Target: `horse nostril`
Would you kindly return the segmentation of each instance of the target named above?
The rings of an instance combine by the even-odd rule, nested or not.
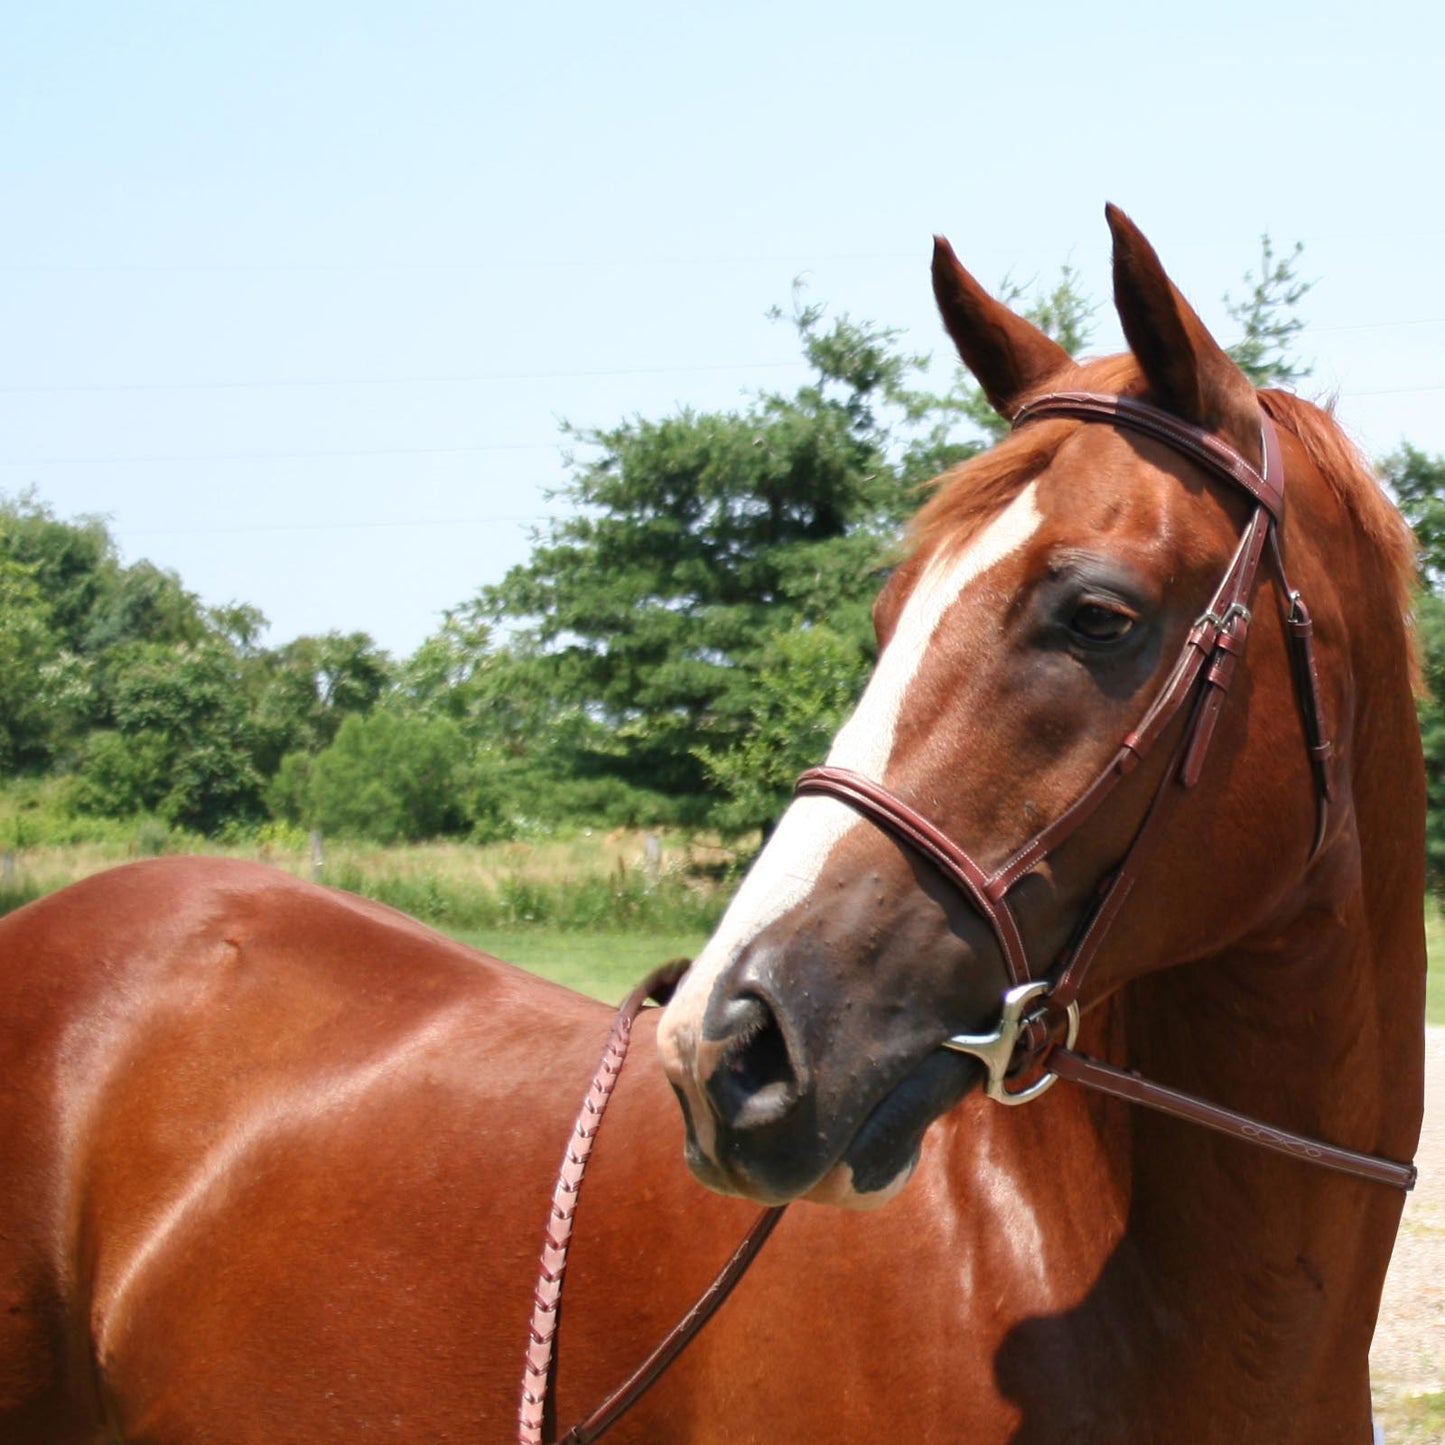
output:
[[[747,993],[737,995],[715,1009],[709,1009],[704,1034],[714,1049],[714,1062],[704,1088],[720,1121],[735,1130],[759,1128],[783,1118],[795,1106],[801,1091],[786,1037],[773,1008],[758,995]]]

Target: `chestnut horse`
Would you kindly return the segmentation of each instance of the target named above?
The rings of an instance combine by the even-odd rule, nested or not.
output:
[[[982,1095],[980,1062],[944,1045],[994,1025],[1010,972],[997,929],[924,858],[832,795],[795,800],[668,1010],[645,1012],[593,1157],[567,1277],[555,1402],[563,1429],[635,1366],[732,1248],[762,1202],[799,1199],[717,1318],[610,1438],[631,1442],[1369,1441],[1368,1348],[1403,1194],[1063,1084],[1015,1109]],[[75,885],[0,922],[0,1442],[506,1442],[516,1438],[517,1395],[540,1236],[555,1169],[609,1025],[602,1007],[471,952],[386,909],[248,864],[186,858],[135,864]],[[1287,490],[1277,566],[1267,558],[1251,600],[1252,634],[1198,778],[1183,789],[1170,773],[1183,720],[1007,895],[1023,954],[1038,975],[1055,966],[1161,790],[1172,809],[1081,983],[1082,1049],[1280,1127],[1403,1161],[1413,1152],[1422,1112],[1422,773],[1412,696],[1409,534],[1330,418],[1291,396],[1255,392],[1204,329],[1128,219],[1114,211],[1116,302],[1133,355],[1082,365],[982,291],[940,242],[934,283],[947,327],[995,406],[1012,418],[1033,394],[1070,388],[1144,398],[1261,466],[1261,407],[1278,429]],[[1067,814],[1145,715],[1236,551],[1250,500],[1177,449],[1129,429],[1055,416],[1036,419],[941,482],[877,606],[880,664],[829,762],[877,781],[991,868]],[[1334,751],[1305,736],[1285,620],[1284,567],[1315,613],[1319,705]]]

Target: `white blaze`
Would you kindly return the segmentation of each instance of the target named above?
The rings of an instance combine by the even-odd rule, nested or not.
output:
[[[932,562],[913,590],[854,713],[837,735],[826,762],[882,780],[888,768],[903,702],[941,622],[972,581],[1028,541],[1043,519],[1036,505],[1036,485],[1031,483],[967,548],[953,557]],[[830,798],[807,797],[794,800],[744,881],[713,937],[685,976],[669,1008],[664,1031],[698,1030],[716,977],[761,930],[807,899],[835,846],[861,819],[846,805]]]

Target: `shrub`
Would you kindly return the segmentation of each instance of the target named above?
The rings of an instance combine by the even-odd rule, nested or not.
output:
[[[383,844],[417,840],[465,832],[469,823],[464,805],[466,745],[458,728],[446,718],[428,719],[381,709],[365,716],[351,715],[343,722],[333,743],[312,761],[305,787],[307,822],[329,834],[372,840]]]

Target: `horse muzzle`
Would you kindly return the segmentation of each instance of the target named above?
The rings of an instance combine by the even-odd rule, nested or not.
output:
[[[863,1022],[868,1010],[850,1006],[845,995],[827,1006],[817,988],[790,991],[809,1011],[789,1006],[772,982],[765,950],[718,974],[705,1000],[679,993],[658,1031],[664,1067],[684,1110],[689,1168],[708,1187],[774,1205],[800,1198],[867,1208],[891,1196],[909,1175],[928,1124],[951,1105],[982,1075],[976,1060],[939,1049],[927,1030],[894,1029],[886,1052]]]

